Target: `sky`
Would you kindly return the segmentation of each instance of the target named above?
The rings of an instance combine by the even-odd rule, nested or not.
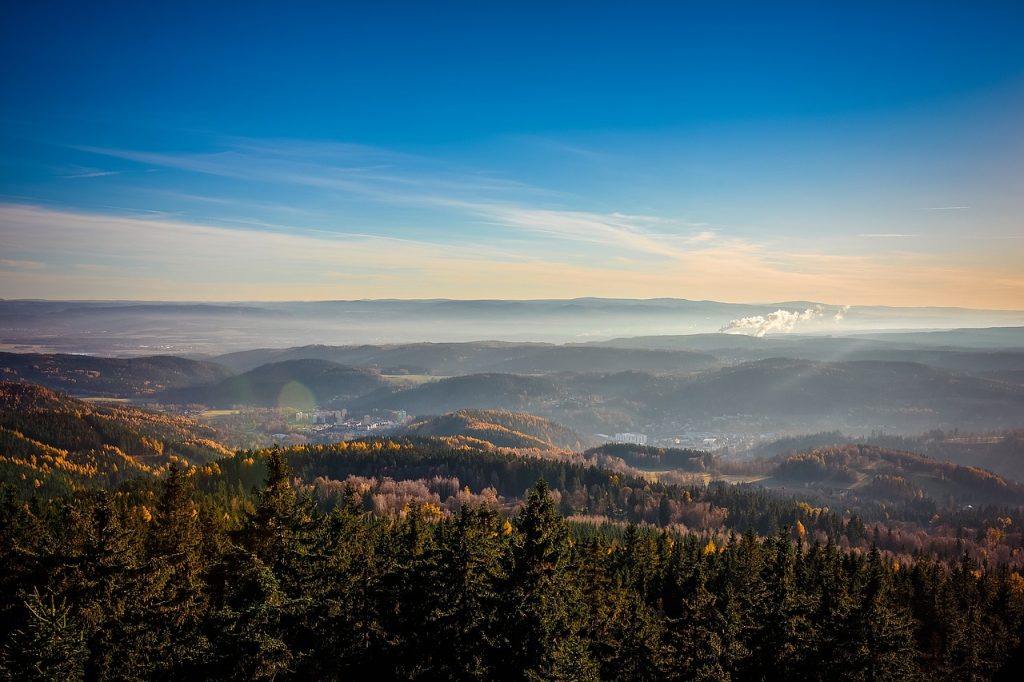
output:
[[[409,3],[60,3],[41,1],[0,7],[0,298],[179,300],[294,300],[396,298],[672,297],[740,302],[816,301],[840,305],[952,306],[1024,310],[1024,4],[1018,2],[788,3],[419,2]]]

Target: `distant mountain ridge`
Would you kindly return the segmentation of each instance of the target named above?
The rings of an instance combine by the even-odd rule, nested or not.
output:
[[[217,356],[212,360],[242,372],[265,363],[291,359],[320,358],[348,365],[379,369],[383,372],[447,376],[494,372],[526,374],[640,371],[659,374],[693,372],[729,364],[779,357],[828,362],[863,360],[868,361],[919,362],[940,368],[981,373],[1024,371],[1024,327],[987,330],[972,329],[943,332],[901,333],[841,336],[805,336],[790,334],[756,337],[739,334],[703,334],[627,337],[607,341],[559,345],[539,343],[480,342],[345,346],[314,345],[279,349],[257,349]]]
[[[350,367],[325,360],[311,359],[298,359],[265,364],[242,374],[229,377],[213,384],[174,389],[161,394],[163,399],[172,402],[194,402],[214,406],[249,405],[306,409],[352,399],[369,393],[388,384],[377,371]]]
[[[220,364],[166,355],[130,358],[109,358],[84,355],[22,353],[1,352],[0,357],[0,379],[34,384],[79,395],[90,395],[112,397],[145,397],[170,389],[222,380],[233,372]]]
[[[651,420],[678,420],[680,424],[718,424],[720,428],[736,428],[774,430],[782,426],[809,432],[840,428],[839,421],[851,427],[918,433],[935,428],[1013,428],[1024,413],[1024,387],[933,368],[914,363],[865,361],[830,363],[783,359],[768,359],[680,377],[659,376],[636,372],[589,375],[550,375],[533,377],[508,374],[479,374],[444,379],[405,389],[383,389],[353,402],[358,411],[375,408],[402,409],[412,414],[428,414],[476,408],[530,412],[591,434],[608,428],[628,430]]]
[[[893,329],[942,329],[1024,325],[1024,311],[856,306],[798,301],[746,304],[680,299],[618,299],[582,298],[563,300],[386,300],[220,303],[131,302],[127,301],[0,301],[0,340],[9,345],[22,345],[25,349],[100,354],[151,354],[154,347],[175,353],[215,355],[258,347],[295,347],[313,342],[341,345],[412,343],[420,341],[461,342],[485,339],[571,343],[627,336],[640,332],[648,334],[714,333],[740,319],[767,316],[781,310],[792,313],[814,312],[795,331],[818,333],[847,333]]]
[[[244,371],[269,362],[300,359],[321,359],[352,366],[372,368],[388,373],[430,374],[444,376],[493,372],[527,374],[542,374],[556,372],[603,372],[632,370],[656,373],[671,373],[695,371],[719,365],[717,358],[709,353],[676,350],[614,349],[594,346],[491,342],[427,343],[375,346],[335,346],[317,345],[283,349],[259,349],[228,354],[213,358],[216,362],[240,371]]]

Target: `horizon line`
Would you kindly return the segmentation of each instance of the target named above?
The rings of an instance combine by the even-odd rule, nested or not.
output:
[[[111,298],[79,299],[47,298],[0,298],[0,303],[113,303],[191,305],[262,305],[336,303],[386,303],[390,302],[415,303],[551,303],[585,301],[630,302],[651,302],[662,301],[717,304],[735,306],[757,306],[761,307],[784,306],[819,306],[851,309],[858,308],[878,308],[902,310],[957,310],[979,312],[1024,313],[1024,308],[978,308],[950,305],[909,305],[903,306],[875,303],[840,304],[809,300],[769,301],[765,302],[735,301],[712,299],[691,299],[683,297],[662,296],[642,298],[586,296],[564,298],[453,298],[443,297],[421,298],[398,298],[394,297],[376,298],[332,299],[179,299],[132,298],[118,299]]]

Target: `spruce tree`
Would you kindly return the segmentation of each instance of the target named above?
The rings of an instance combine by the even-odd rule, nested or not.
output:
[[[523,669],[528,679],[542,679],[558,670],[561,675],[568,666],[575,666],[580,675],[589,676],[595,669],[587,647],[578,639],[586,618],[580,591],[572,573],[572,550],[567,526],[556,511],[546,483],[541,479],[530,492],[526,503],[516,518],[515,529],[505,590],[506,601],[504,606],[509,622],[506,634],[504,665],[509,669]]]

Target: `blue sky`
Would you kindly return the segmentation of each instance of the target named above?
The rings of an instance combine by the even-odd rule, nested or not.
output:
[[[785,10],[762,3],[380,3],[173,3],[38,3],[6,4],[0,16],[0,215],[0,294],[4,297],[198,299],[645,297],[664,296],[758,302],[801,299],[836,303],[1024,308],[1024,7],[1018,3],[788,3]]]

